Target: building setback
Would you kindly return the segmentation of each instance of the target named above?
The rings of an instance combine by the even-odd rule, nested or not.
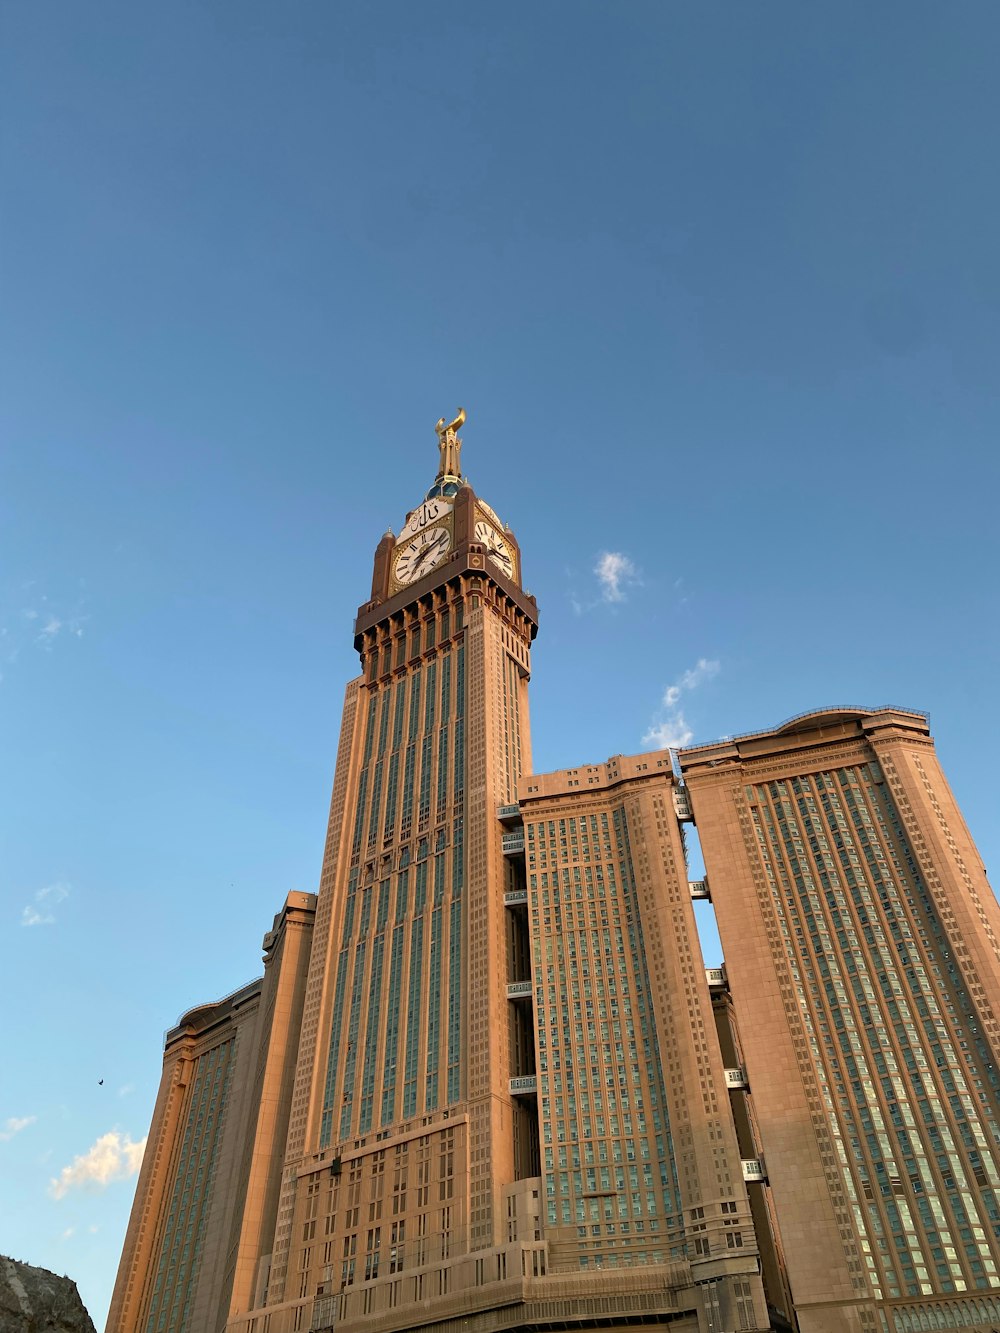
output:
[[[268,938],[265,978],[217,1005],[194,1010],[168,1035],[163,1076],[108,1325],[109,1333],[292,1333],[631,1328],[713,1333],[798,1328],[804,1333],[908,1333],[914,1328],[988,1330],[998,1323],[997,1238],[997,906],[935,759],[924,716],[895,710],[814,714],[777,731],[670,754],[666,750],[543,775],[532,774],[527,689],[538,608],[522,587],[521,552],[511,531],[460,474],[460,416],[438,425],[439,471],[424,499],[376,548],[371,593],[354,623],[362,674],[347,686],[319,895],[293,894]],[[727,965],[705,970],[692,903],[712,893]],[[697,818],[709,879],[689,883],[684,826]]]

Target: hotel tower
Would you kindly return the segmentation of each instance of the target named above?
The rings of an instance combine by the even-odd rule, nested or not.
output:
[[[1000,1328],[1000,906],[938,762],[925,715],[889,707],[873,711],[845,709],[807,714],[779,728],[680,752],[680,763],[700,836],[725,958],[726,974],[772,1197],[786,1243],[787,1271],[802,1332],[869,1330],[911,1333],[921,1330]]]
[[[537,605],[523,589],[520,548],[511,530],[462,477],[458,417],[437,423],[439,466],[430,490],[375,550],[371,590],[353,627],[362,673],[347,686],[319,894],[292,893],[265,939],[265,977],[222,1001],[192,1009],[167,1036],[164,1071],[108,1324],[108,1333],[381,1333],[432,1328],[439,1333],[670,1327],[684,1333],[801,1329],[801,1333],[897,1333],[950,1327],[996,1333],[1000,1116],[996,1068],[1000,914],[935,759],[924,716],[895,710],[817,713],[776,731],[680,753],[661,751],[540,775],[532,773],[527,693]],[[694,902],[712,898],[727,964],[706,970],[699,947]],[[689,881],[686,843],[696,819],[709,876]]]

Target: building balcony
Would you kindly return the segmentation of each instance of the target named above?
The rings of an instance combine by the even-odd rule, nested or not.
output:
[[[707,878],[697,880],[688,881],[690,894],[692,900],[702,900],[711,901],[711,896],[709,888],[709,883]]]
[[[509,1080],[509,1091],[512,1096],[528,1096],[537,1094],[537,1075],[532,1074],[515,1077]]]
[[[502,851],[505,856],[516,856],[523,855],[525,848],[525,840],[523,830],[515,832],[502,834]]]
[[[509,824],[521,822],[521,815],[519,803],[514,803],[499,805],[497,808],[497,817],[500,822]]]
[[[528,897],[526,888],[507,891],[504,894],[504,905],[512,907],[527,903]]]
[[[727,1088],[736,1090],[743,1089],[747,1089],[749,1085],[745,1071],[741,1068],[725,1068],[725,1079]]]
[[[507,997],[512,1000],[527,999],[533,998],[533,981],[530,979],[507,983]]]
[[[728,985],[725,966],[705,968],[705,974],[710,990],[721,990],[726,988]]]
[[[767,1176],[764,1161],[758,1157],[751,1159],[742,1159],[741,1166],[744,1181],[749,1183],[758,1182],[766,1182]]]

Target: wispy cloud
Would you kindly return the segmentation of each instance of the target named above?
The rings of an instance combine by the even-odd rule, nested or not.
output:
[[[87,617],[78,615],[65,619],[50,613],[44,613],[44,622],[38,630],[35,636],[35,642],[49,652],[61,633],[71,637],[80,638],[84,637],[84,628]],[[33,613],[32,618],[37,620],[39,618],[37,613]]]
[[[639,572],[631,559],[623,552],[605,551],[599,554],[594,570],[598,580],[603,602],[618,603],[626,600],[628,588],[641,584]]]
[[[57,882],[36,891],[32,902],[24,906],[22,910],[21,925],[25,927],[53,924],[56,919],[53,909],[65,900],[70,895],[70,886],[63,882]]]
[[[680,706],[682,697],[719,673],[720,663],[716,660],[700,658],[692,669],[685,670],[678,679],[666,687],[656,714],[643,738],[643,743],[660,748],[680,748],[690,743],[694,734]]]
[[[86,613],[82,579],[76,596],[64,594],[52,598],[38,586],[37,580],[28,580],[16,585],[0,585],[0,661],[12,667],[22,655],[33,651],[52,652],[57,642],[83,638],[89,617]]]
[[[135,1083],[128,1083],[118,1088],[118,1097],[124,1097],[130,1095],[135,1091]]]
[[[103,1189],[113,1181],[126,1179],[136,1174],[140,1168],[147,1139],[136,1142],[117,1131],[110,1131],[99,1138],[87,1152],[75,1158],[71,1164],[63,1168],[58,1176],[50,1180],[49,1193],[53,1199],[62,1199],[70,1190],[78,1188]]]
[[[0,1130],[0,1141],[8,1141],[29,1126],[37,1121],[37,1116],[32,1115],[24,1117],[8,1117]]]
[[[659,749],[678,749],[688,745],[693,738],[694,734],[682,712],[678,710],[668,718],[658,723],[652,724],[642,738],[644,744]]]

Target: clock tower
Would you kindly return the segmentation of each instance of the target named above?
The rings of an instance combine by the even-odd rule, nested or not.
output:
[[[522,585],[521,551],[513,533],[461,473],[461,412],[437,423],[438,467],[430,486],[375,550],[370,593],[353,626],[361,673],[347,685],[318,895],[293,893],[265,940],[265,977],[221,1001],[192,1009],[168,1035],[163,1076],[108,1328],[110,1333],[402,1333],[511,1333],[557,1329],[728,1333],[772,1327],[766,1301],[789,1308],[750,1111],[736,1123],[729,1098],[747,1087],[729,1024],[724,969],[703,970],[692,897],[681,822],[691,816],[665,750],[547,774],[532,773],[527,691],[538,607]],[[712,1033],[721,1013],[731,1068]]]
[[[398,536],[387,531],[375,551],[371,596],[359,609],[353,632],[362,674],[347,686],[273,1249],[244,1274],[244,1293],[234,1292],[233,1310],[283,1306],[290,1311],[306,1296],[334,1294],[338,1323],[378,1311],[389,1328],[401,1272],[421,1271],[428,1299],[463,1289],[479,1255],[494,1269],[521,1237],[533,1243],[539,1230],[539,1156],[531,1007],[509,1003],[511,981],[531,991],[523,859],[505,855],[504,806],[516,806],[518,778],[531,770],[527,685],[538,606],[521,585],[521,554],[515,536],[460,472],[462,410],[452,423],[438,422],[439,467],[432,485],[405,518]]]

